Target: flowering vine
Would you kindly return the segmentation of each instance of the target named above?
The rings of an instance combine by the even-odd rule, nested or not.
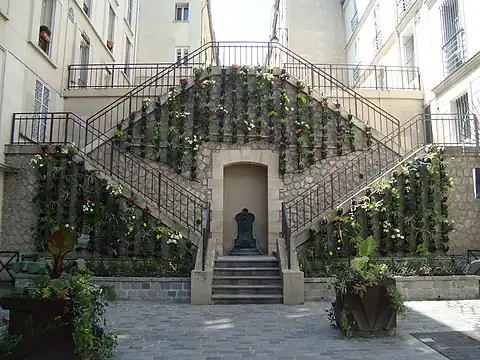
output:
[[[261,67],[257,67],[255,75],[255,85],[254,89],[255,103],[255,132],[258,140],[262,139],[261,138],[262,130],[262,121],[263,113],[262,104],[264,93],[264,82],[263,75]]]
[[[343,119],[340,114],[340,104],[337,102],[335,106],[335,112],[336,134],[336,143],[337,155],[339,156],[343,155],[343,147],[345,135],[345,129],[343,123],[342,125]]]
[[[315,102],[310,96],[308,108],[308,125],[307,144],[308,150],[306,154],[307,161],[309,165],[313,165],[315,162],[315,127],[316,123],[315,118]]]
[[[238,137],[238,121],[237,116],[238,118],[237,103],[237,87],[239,67],[235,64],[232,68],[231,79],[231,93],[230,91],[231,97],[231,135],[232,143],[237,143]]]
[[[222,68],[221,71],[220,94],[220,102],[217,108],[216,114],[218,121],[218,142],[224,142],[225,120],[225,116],[228,112],[226,109],[226,68]]]
[[[288,113],[292,110],[289,106],[289,98],[286,91],[286,84],[289,77],[285,69],[282,69],[281,73],[279,77],[280,83],[280,106],[279,110],[280,122],[280,141],[279,148],[280,152],[279,161],[279,171],[282,176],[286,174],[287,156],[287,150],[289,145],[289,141],[287,123],[287,119]]]
[[[140,156],[144,158],[146,155],[147,135],[148,127],[147,114],[146,112],[150,104],[150,100],[145,98],[142,102],[142,107],[141,111],[142,111],[140,123]]]
[[[212,69],[211,67],[206,67],[206,76],[202,83],[202,87],[205,91],[205,95],[203,111],[203,120],[202,125],[204,137],[204,141],[208,142],[210,139],[210,129],[211,119],[213,112],[211,108],[212,90],[215,84],[215,80],[213,80],[211,75]]]
[[[244,143],[247,143],[249,140],[249,134],[251,130],[249,119],[249,101],[250,97],[249,86],[249,79],[250,67],[246,66],[242,66],[240,69],[240,77],[242,84],[242,112],[241,116],[242,120],[242,126],[244,138]]]
[[[266,107],[267,105],[267,114],[268,122],[267,120],[268,134],[268,140],[271,144],[275,142],[275,117],[279,116],[275,109],[275,102],[276,96],[274,90],[274,76],[272,72],[274,70],[269,70],[269,72],[262,74],[267,87],[267,92],[266,96],[267,102]]]
[[[326,98],[322,98],[321,103],[320,101],[321,111],[321,137],[320,154],[320,158],[322,159],[326,159],[328,154],[328,122],[329,118],[328,101]]]
[[[347,120],[345,132],[345,136],[346,136],[349,142],[351,151],[356,151],[355,142],[356,135],[353,121],[353,117],[352,113],[347,115]]]
[[[193,114],[192,135],[191,139],[197,139],[199,131],[200,121],[200,113],[201,91],[201,85],[200,78],[203,72],[203,68],[197,68],[196,71],[194,69],[194,78],[193,95],[194,99]],[[193,180],[197,179],[197,155],[198,149],[196,149],[192,146],[190,149],[190,178]],[[191,145],[188,137],[184,140]]]
[[[174,140],[176,133],[175,119],[176,109],[176,99],[177,95],[175,89],[171,88],[167,94],[168,117],[167,142],[167,163],[172,166],[174,165]]]
[[[366,143],[368,148],[370,148],[371,147],[373,143],[373,139],[371,126],[367,123],[364,128]]]

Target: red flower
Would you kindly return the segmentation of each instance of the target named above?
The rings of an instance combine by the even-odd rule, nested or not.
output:
[[[238,69],[239,67],[240,66],[235,64],[231,67],[234,69]]]
[[[180,84],[185,85],[187,84],[187,80],[185,79],[181,79],[180,82]]]
[[[194,85],[195,87],[199,87],[199,83],[196,81],[195,80]]]
[[[297,129],[295,133],[298,134],[300,134],[302,130],[301,129]]]
[[[336,222],[335,220],[335,226],[340,226],[341,224],[341,222],[337,220]]]
[[[128,197],[127,200],[131,202],[135,201],[134,200],[134,198],[132,197]]]

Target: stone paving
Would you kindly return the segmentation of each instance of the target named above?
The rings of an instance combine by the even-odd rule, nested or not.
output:
[[[331,328],[325,313],[328,303],[310,303],[300,306],[266,305],[238,305],[218,306],[167,305],[150,302],[118,302],[107,311],[109,323],[119,332],[119,346],[113,360],[224,360],[245,359],[268,360],[324,360],[367,360],[443,360],[447,359],[408,333],[428,333],[446,331],[463,331],[480,338],[480,300],[466,301],[412,302],[407,303],[411,310],[406,320],[399,320],[396,338],[345,339],[338,330]]]

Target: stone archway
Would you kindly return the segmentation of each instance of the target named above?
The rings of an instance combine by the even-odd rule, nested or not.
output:
[[[281,207],[280,192],[283,188],[283,182],[279,175],[279,171],[278,167],[279,161],[278,154],[270,150],[255,150],[245,147],[238,150],[221,150],[212,154],[212,170],[211,177],[208,181],[208,187],[211,193],[212,223],[211,222],[212,236],[217,239],[217,254],[224,254],[223,238],[224,236],[224,181],[225,167],[238,164],[247,164],[260,165],[267,168],[267,203],[268,213],[267,217],[268,225],[268,255],[276,250],[276,238],[280,237],[281,229]]]

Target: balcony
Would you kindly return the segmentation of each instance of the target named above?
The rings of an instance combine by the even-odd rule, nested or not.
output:
[[[418,67],[392,66],[374,65],[349,65],[313,64],[317,67],[330,75],[334,78],[352,88],[370,90],[421,90],[419,70]]]
[[[397,0],[396,5],[396,9],[397,21],[409,10],[412,4],[412,0]]]

